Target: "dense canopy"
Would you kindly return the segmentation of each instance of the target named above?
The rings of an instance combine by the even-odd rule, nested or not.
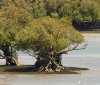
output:
[[[16,39],[17,43],[15,43],[19,46],[21,47],[19,48],[26,49],[31,49],[35,51],[39,51],[43,50],[45,51],[52,47],[53,49],[54,47],[55,51],[61,51],[61,50],[66,48],[70,46],[71,45],[75,44],[79,44],[83,42],[83,37],[79,32],[74,29],[73,28],[73,27],[68,24],[64,23],[61,21],[60,20],[48,17],[44,17],[44,18],[35,19],[24,28],[25,29],[20,30],[20,31],[17,36]]]

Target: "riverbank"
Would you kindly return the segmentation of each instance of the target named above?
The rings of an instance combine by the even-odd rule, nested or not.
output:
[[[91,34],[89,33],[93,34],[95,33],[96,34],[100,34],[100,29],[93,29],[95,30],[85,31],[79,31],[82,33],[88,33]]]
[[[7,73],[12,74],[12,73],[15,74],[78,74],[83,71],[90,70],[88,68],[84,68],[72,67],[65,67],[65,70],[61,72],[47,73],[49,72],[33,72],[34,68],[34,66],[32,65],[16,66],[6,66],[2,65],[1,67],[0,65],[0,74],[7,74],[5,73],[9,74]]]
[[[85,38],[92,37],[92,38],[96,37],[100,37],[100,33],[98,32],[99,33],[91,32],[81,32],[82,34]]]

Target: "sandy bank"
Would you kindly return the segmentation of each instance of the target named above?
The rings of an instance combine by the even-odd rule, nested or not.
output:
[[[83,33],[82,31],[82,35],[88,37],[100,37],[100,33]]]
[[[93,70],[85,70],[75,71],[81,74],[91,74],[98,73],[96,74],[100,73],[100,69],[97,69]]]

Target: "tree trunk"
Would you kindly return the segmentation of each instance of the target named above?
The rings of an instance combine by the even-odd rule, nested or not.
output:
[[[15,59],[14,61],[11,57],[7,57],[9,58],[6,58],[6,65],[9,66],[16,66],[17,65],[15,61]]]
[[[6,65],[9,66],[20,66],[19,62],[18,61],[18,60],[13,57],[7,57],[6,60]]]
[[[57,54],[48,53],[48,55],[44,57],[42,57],[42,55],[38,57],[40,58],[36,61],[35,65],[35,67],[34,71],[43,72],[60,72],[64,70],[64,67],[62,66],[60,56],[55,55]],[[44,54],[43,53],[43,55],[44,55]]]

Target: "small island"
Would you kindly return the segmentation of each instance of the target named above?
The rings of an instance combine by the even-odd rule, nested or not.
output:
[[[2,37],[5,36],[7,37],[9,41],[8,42],[6,38],[5,41],[2,41],[1,46],[1,50],[2,50],[1,54],[2,58],[5,58],[6,60],[6,65],[8,66],[6,70],[4,71],[18,71],[19,69],[19,73],[22,69],[22,73],[25,69],[25,71],[29,71],[30,68],[30,72],[47,73],[78,73],[74,71],[75,70],[85,70],[85,68],[80,68],[68,67],[68,68],[63,66],[62,63],[62,54],[66,54],[66,56],[68,52],[75,50],[82,50],[86,48],[87,46],[87,42],[86,44],[83,35],[73,28],[72,26],[61,21],[60,20],[48,17],[46,17],[44,18],[34,19],[30,24],[23,29],[18,30],[17,34],[16,32],[14,38],[16,39],[12,39],[12,37],[9,37],[5,35],[5,33],[2,34]],[[36,60],[36,61],[35,65],[30,67],[31,66],[20,66],[19,62],[18,61],[18,55],[16,54],[16,50],[22,50],[24,51],[35,58]],[[83,46],[82,47],[78,47],[82,42],[83,44]],[[12,66],[16,66],[16,67],[12,67]],[[20,67],[17,67],[18,65]],[[31,70],[32,68],[32,72]],[[11,69],[8,69],[9,68]],[[72,70],[73,69],[73,72]]]
[[[63,66],[62,61],[62,55],[65,54],[67,55],[70,51],[77,50],[83,50],[87,47],[88,43],[86,42],[84,36],[79,32],[82,31],[90,31],[94,29],[99,29],[100,27],[100,2],[97,0],[87,0],[89,1],[83,0],[71,0],[73,1],[65,0],[21,0],[23,1],[15,0],[1,0],[0,3],[0,54],[0,58],[2,59],[6,59],[6,65],[4,66],[0,65],[0,72],[23,72],[44,73],[64,73],[68,74],[73,73],[78,73],[78,71],[83,70],[88,70],[88,68],[68,67]],[[24,66],[19,64],[18,60],[18,56],[16,52],[17,51],[21,51],[25,51],[25,52],[36,59],[36,61],[34,65],[28,65]],[[81,43],[83,45],[80,47]]]

